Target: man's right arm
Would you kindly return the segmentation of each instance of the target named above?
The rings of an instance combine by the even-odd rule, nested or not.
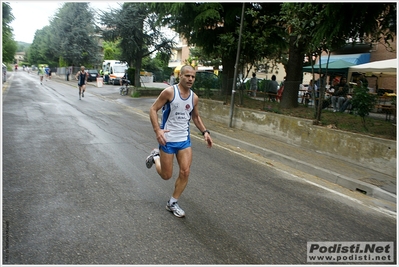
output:
[[[155,132],[157,140],[159,144],[164,145],[166,144],[166,140],[164,136],[165,131],[161,129],[159,124],[158,117],[158,112],[173,96],[173,87],[168,87],[162,91],[156,100],[151,107],[149,112],[151,124],[152,124],[154,132]]]

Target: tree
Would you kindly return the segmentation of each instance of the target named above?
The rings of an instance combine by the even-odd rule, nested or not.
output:
[[[302,69],[306,52],[309,50],[308,48],[312,39],[312,34],[318,18],[317,12],[320,7],[318,4],[310,3],[284,3],[281,8],[279,24],[287,29],[286,34],[286,39],[289,46],[288,59],[286,67],[286,79],[284,85],[284,93],[282,97],[281,104],[281,108],[294,108],[298,106],[298,98],[299,86],[302,81],[303,76]]]
[[[121,50],[118,45],[119,45],[117,41],[116,42],[112,42],[104,41],[103,44],[104,60],[111,60],[117,58],[121,58]]]
[[[10,23],[14,20],[14,16],[12,14],[12,9],[8,3],[3,2],[2,5],[2,39],[2,58],[4,62],[8,62],[9,63],[14,62],[14,57],[15,53],[17,50],[17,43],[14,41],[13,36],[13,30],[10,26]]]
[[[369,91],[367,87],[363,85],[359,86],[359,85],[354,88],[354,92],[352,100],[353,109],[356,115],[360,115],[364,128],[367,130],[365,117],[367,116],[374,107],[376,102],[376,95],[370,94],[367,92]]]
[[[66,2],[58,11],[50,23],[52,32],[51,37],[47,41],[51,43],[51,47],[48,48],[51,54],[60,57],[60,56],[70,65],[80,66],[81,65],[99,65],[102,61],[99,51],[99,38],[95,33],[96,28],[95,26],[94,11],[90,8],[89,3],[81,2]]]
[[[30,62],[35,63],[46,63],[53,66],[58,65],[77,66],[84,65],[88,66],[99,65],[101,62],[99,44],[99,38],[95,34],[95,30],[93,12],[89,7],[88,3],[74,3],[66,3],[59,9],[50,22],[50,26],[46,26],[41,29],[36,31],[35,36],[29,51],[30,57]]]
[[[106,26],[106,28],[100,30],[105,41],[118,41],[122,52],[120,60],[128,61],[129,65],[134,66],[135,72],[134,79],[134,86],[140,86],[140,72],[142,63],[142,59],[150,55],[155,52],[162,52],[170,55],[173,43],[172,41],[165,38],[156,23],[157,17],[149,8],[149,3],[133,3],[127,2],[119,9],[113,9],[109,12],[103,12],[100,16],[101,24]]]
[[[242,3],[186,3],[160,4],[154,4],[161,20],[161,24],[172,28],[187,40],[188,44],[196,47],[199,51],[193,50],[191,56],[204,64],[218,69],[222,64],[221,78],[222,82],[221,93],[226,96],[226,103],[232,91],[233,84],[234,76],[237,53],[238,41],[241,35],[240,53],[236,71],[244,77],[248,77],[251,69],[256,71],[262,69],[273,71],[278,62],[284,61],[286,57],[282,57],[282,52],[287,45],[281,35],[283,28],[277,25],[280,3],[249,3],[245,5],[243,24],[243,30],[240,34]],[[241,105],[244,99],[244,86],[238,86]]]
[[[48,48],[46,44],[46,40],[45,36],[48,31],[49,33],[49,26],[45,26],[44,28],[36,31],[35,34],[34,39],[31,45],[29,50],[30,52],[28,56],[28,61],[33,64],[37,65],[43,63],[51,64],[46,57],[46,52]]]
[[[171,71],[171,70],[168,66],[169,59],[170,57],[169,55],[164,53],[158,52],[154,58],[150,57],[147,57],[143,59],[142,64],[142,68],[147,71],[152,72],[155,80],[158,82],[162,82],[169,79]]]
[[[238,3],[155,3],[151,6],[159,14],[160,24],[171,28],[187,40],[188,46],[194,45],[200,47],[208,55],[220,55],[223,66],[223,85],[222,93],[227,93],[227,88],[231,88],[234,71],[236,48],[237,50],[237,35],[233,35],[237,29],[238,22],[237,17],[240,13],[242,4]]]

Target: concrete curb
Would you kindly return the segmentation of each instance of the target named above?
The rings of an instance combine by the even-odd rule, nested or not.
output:
[[[265,148],[260,147],[238,139],[227,136],[218,132],[212,131],[212,137],[216,139],[223,140],[224,143],[237,147],[238,146],[243,149],[260,155],[265,158],[271,158],[274,160],[303,172],[311,174],[344,187],[353,191],[357,191],[372,197],[396,203],[397,199],[397,196],[376,186],[357,180],[327,169],[321,168],[303,161],[282,154]]]

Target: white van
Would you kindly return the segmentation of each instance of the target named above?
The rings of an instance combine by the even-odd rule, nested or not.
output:
[[[116,60],[104,60],[103,65],[103,71],[104,75],[109,75],[109,79],[108,83],[115,85],[119,85],[120,83],[120,79],[124,76],[125,72],[129,67],[127,63],[122,61]]]

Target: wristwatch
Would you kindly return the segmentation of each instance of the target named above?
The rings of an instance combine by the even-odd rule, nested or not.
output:
[[[207,133],[210,135],[210,132],[207,130],[206,130],[202,132],[203,136],[206,132]]]

